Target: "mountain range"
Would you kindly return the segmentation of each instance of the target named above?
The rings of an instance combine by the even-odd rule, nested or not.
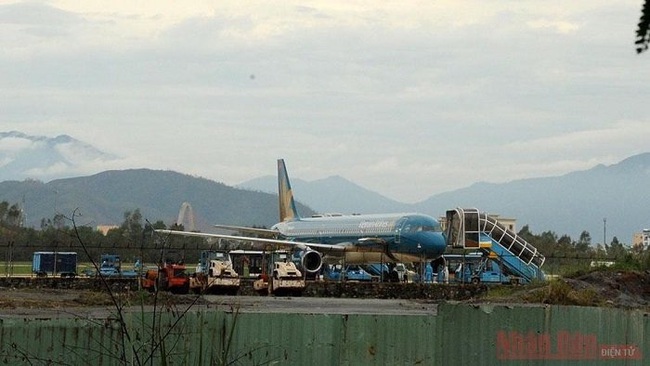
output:
[[[10,203],[20,203],[25,213],[25,225],[39,228],[42,218],[51,219],[58,213],[70,218],[75,214],[77,225],[85,225],[94,227],[104,225],[120,225],[124,220],[124,214],[139,209],[144,219],[153,222],[161,220],[168,225],[177,222],[181,207],[186,202],[191,205],[196,228],[202,231],[208,231],[213,224],[220,223],[234,225],[269,227],[278,221],[278,200],[276,195],[239,189],[206,179],[170,171],[143,169],[105,171],[91,176],[60,179],[45,183],[34,180],[0,182],[0,201],[6,201]],[[309,215],[313,214],[312,210],[299,203],[297,208]],[[187,225],[189,221],[181,220]]]
[[[92,151],[90,158],[108,159],[112,157],[65,135],[50,139],[13,132],[0,134],[0,148],[14,141],[35,141],[36,149],[23,149],[8,156],[5,148],[0,150],[0,201],[22,204],[28,226],[38,227],[42,219],[52,218],[57,212],[69,216],[78,207],[78,223],[91,225],[120,224],[126,211],[140,210],[144,218],[163,221],[168,224],[176,222],[182,202],[189,202],[193,209],[197,228],[206,231],[215,223],[268,227],[277,221],[277,179],[273,176],[257,178],[232,187],[210,180],[176,172],[145,169],[113,170],[86,176],[50,180],[46,184],[37,176],[30,176],[30,171],[42,171],[48,164],[61,167],[70,166],[72,172],[77,172],[75,160],[60,151]],[[292,186],[302,215],[310,215],[316,212],[365,213],[398,212],[420,212],[437,217],[456,207],[471,207],[517,220],[518,228],[528,224],[532,232],[554,231],[557,235],[569,234],[575,241],[584,229],[591,234],[593,243],[610,242],[614,235],[623,243],[631,243],[633,234],[650,226],[650,197],[646,183],[650,181],[650,152],[630,157],[612,166],[599,165],[588,170],[572,172],[561,176],[517,180],[500,184],[480,182],[465,188],[434,195],[424,201],[412,204],[398,202],[366,189],[337,175],[309,182],[291,176]],[[41,161],[43,156],[48,156],[47,165]],[[39,162],[32,168],[29,161]],[[65,174],[66,169],[59,169],[59,174]]]
[[[610,242],[615,235],[621,242],[631,244],[634,233],[650,227],[650,197],[648,185],[650,181],[650,152],[630,157],[616,164],[607,166],[599,165],[587,170],[573,172],[560,176],[517,180],[500,184],[480,182],[465,188],[434,195],[424,201],[413,204],[399,203],[368,190],[337,176],[309,182],[292,178],[292,187],[297,198],[318,212],[362,213],[392,212],[422,212],[436,217],[444,215],[446,210],[458,207],[475,208],[494,214],[516,219],[519,228],[527,224],[533,233],[552,231],[560,236],[566,234],[577,240],[582,231],[589,231],[593,243]],[[241,183],[236,187],[266,192],[273,192],[277,183],[274,176],[266,176]]]

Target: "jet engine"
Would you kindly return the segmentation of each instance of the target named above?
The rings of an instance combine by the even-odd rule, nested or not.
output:
[[[303,270],[309,273],[317,273],[321,269],[323,261],[322,260],[322,255],[317,251],[310,249],[304,249],[306,250],[301,250],[298,254],[300,258],[300,262],[302,266]]]

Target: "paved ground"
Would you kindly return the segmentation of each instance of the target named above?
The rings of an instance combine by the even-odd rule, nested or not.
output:
[[[160,296],[158,304],[159,308],[173,308],[183,310],[189,307],[193,310],[219,310],[262,313],[338,314],[435,315],[437,308],[435,304],[422,300],[384,299],[362,299],[299,297],[228,296],[205,295],[197,299],[195,295],[165,295]],[[73,290],[51,290],[6,290],[0,292],[0,318],[40,318],[44,319],[62,317],[100,318],[114,315],[116,307],[112,303],[110,297],[102,293]],[[125,307],[126,311],[141,311],[142,300],[133,297],[129,298],[119,297],[117,303],[134,305]],[[146,309],[153,310],[153,305],[148,297]]]
[[[496,298],[489,289],[486,297],[480,296],[466,301],[472,303],[490,302],[495,303],[557,304],[564,305],[601,306],[644,310],[650,312],[650,271],[597,271],[568,279],[561,279],[542,285],[504,288],[505,296]],[[437,308],[434,301],[423,299],[379,299],[368,296],[364,298],[314,297],[305,296],[301,297],[227,296],[206,295],[198,298],[194,295],[172,295],[164,293],[157,298],[157,307],[182,310],[190,306],[193,310],[216,309],[230,311],[273,313],[285,312],[307,314],[389,314],[412,315],[436,315]],[[38,289],[2,287],[0,291],[0,318],[44,318],[63,317],[103,318],[117,314],[112,299],[105,291],[43,288]],[[141,311],[141,304],[145,303],[148,309],[153,309],[153,297],[147,293],[128,291],[118,294],[117,303],[131,306],[129,311]]]
[[[388,299],[358,299],[303,297],[266,297],[244,296],[230,297],[209,295],[204,298],[213,306],[226,306],[239,307],[239,312],[274,313],[326,314],[371,314],[394,315],[435,315],[437,311],[436,304],[418,300]]]

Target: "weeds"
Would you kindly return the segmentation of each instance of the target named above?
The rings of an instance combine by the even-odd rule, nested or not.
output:
[[[113,313],[104,319],[85,319],[95,327],[84,328],[88,331],[87,348],[79,352],[71,352],[61,355],[43,358],[26,346],[11,345],[9,351],[1,355],[5,361],[10,360],[23,364],[36,365],[44,364],[51,365],[79,364],[80,360],[86,364],[98,364],[97,360],[104,360],[110,364],[136,366],[178,364],[178,360],[188,359],[185,351],[188,344],[197,341],[203,343],[203,332],[195,333],[196,329],[187,329],[186,315],[201,299],[201,293],[195,296],[181,307],[177,306],[179,297],[161,293],[157,286],[153,293],[123,289],[116,290],[99,270],[99,265],[93,258],[80,234],[75,222],[75,213],[71,219],[74,237],[98,274],[97,278],[103,288],[101,292],[88,291],[82,300],[84,305],[97,306],[109,306],[113,308]],[[222,366],[239,364],[243,355],[233,355],[231,351],[239,309],[231,309],[234,316],[230,325],[225,319],[221,331],[221,344],[200,348],[201,352],[205,351],[210,352],[210,348],[220,347],[206,366],[218,365]],[[66,346],[63,338],[62,347],[69,350],[76,346]],[[160,263],[164,258],[164,248],[160,256]],[[196,358],[203,360],[202,352]],[[248,356],[255,351],[245,352]],[[99,333],[93,333],[99,327]]]
[[[526,302],[552,304],[557,305],[597,306],[602,302],[596,290],[590,287],[582,289],[575,289],[563,279],[550,281],[547,286],[526,293],[522,297]]]

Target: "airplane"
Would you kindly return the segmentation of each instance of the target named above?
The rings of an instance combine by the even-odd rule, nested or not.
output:
[[[373,214],[355,214],[351,215],[331,214],[315,215],[311,217],[300,217],[297,211],[286,167],[283,159],[278,159],[278,181],[280,221],[269,229],[263,229],[226,225],[213,225],[217,228],[238,231],[243,235],[232,235],[166,230],[158,229],[156,233],[197,237],[238,242],[232,249],[237,249],[255,245],[283,249],[290,248],[296,251],[294,257],[299,258],[303,268],[309,273],[318,273],[324,263],[335,263],[358,264],[398,262],[419,262],[432,260],[441,256],[446,248],[446,237],[439,222],[431,216],[415,213]]]

